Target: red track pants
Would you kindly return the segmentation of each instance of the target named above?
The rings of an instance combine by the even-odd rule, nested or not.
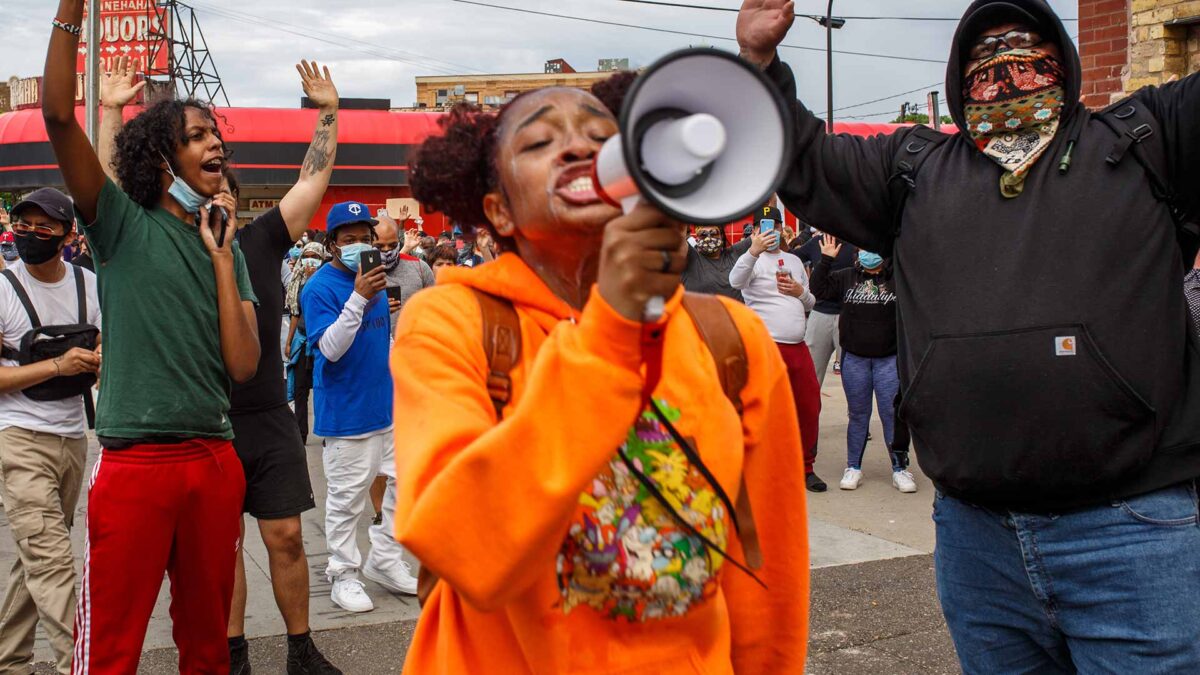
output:
[[[89,486],[85,561],[75,623],[74,675],[132,675],[136,673],[147,627],[165,572],[169,573],[172,599],[170,609],[181,674],[228,674],[229,661],[226,631],[230,609],[245,484],[243,469],[230,441],[196,438],[176,445],[140,445],[117,451],[104,450],[94,466]]]
[[[776,343],[787,369],[800,428],[806,474],[812,473],[817,451],[821,402],[820,386],[817,379],[814,364],[808,347],[805,343],[793,344]]]

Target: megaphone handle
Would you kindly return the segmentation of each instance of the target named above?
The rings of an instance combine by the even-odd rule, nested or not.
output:
[[[644,307],[643,318],[644,322],[649,323],[654,323],[659,321],[665,312],[665,299],[660,296],[654,296],[649,299]]]
[[[665,298],[656,296],[650,298],[646,304],[643,313],[643,321],[646,323],[654,323],[660,320],[665,312]],[[622,209],[625,214],[629,214],[636,206],[640,200],[640,195],[635,193],[621,200]]]

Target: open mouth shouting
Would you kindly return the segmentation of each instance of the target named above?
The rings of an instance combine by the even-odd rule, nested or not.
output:
[[[564,201],[571,205],[580,206],[592,205],[601,201],[595,189],[592,176],[591,162],[578,164],[564,170],[557,180],[555,187],[555,194]]]
[[[220,181],[222,177],[225,166],[225,158],[217,157],[207,160],[201,164],[201,172],[205,179]]]

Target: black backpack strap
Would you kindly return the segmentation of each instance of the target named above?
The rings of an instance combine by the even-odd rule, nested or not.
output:
[[[19,300],[25,309],[31,322],[32,329],[36,329],[41,327],[40,319],[26,291],[11,269],[6,269],[0,271],[8,280],[13,287],[16,294]]]
[[[916,176],[922,164],[932,154],[932,150],[948,140],[950,136],[923,125],[917,125],[909,134],[906,142],[893,159],[892,173],[889,177],[888,185],[892,199],[893,211],[893,235],[899,237],[902,213],[909,194],[917,190]]]
[[[79,321],[80,324],[88,324],[85,281],[83,271],[79,266],[71,265],[74,271],[77,295],[77,302]]]
[[[1111,166],[1118,166],[1127,155],[1131,155],[1143,168],[1151,184],[1151,188],[1155,198],[1167,205],[1176,224],[1182,223],[1183,214],[1175,205],[1175,198],[1168,179],[1166,151],[1158,130],[1158,121],[1151,112],[1135,98],[1130,97],[1116,103],[1099,113],[1099,119],[1118,136],[1105,161]]]

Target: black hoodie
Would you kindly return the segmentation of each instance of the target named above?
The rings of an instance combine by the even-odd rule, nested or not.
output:
[[[826,134],[823,122],[799,103],[794,106],[796,139],[793,165],[780,194],[788,208],[862,248],[893,256],[899,315],[898,361],[904,396],[901,415],[911,428],[921,467],[942,492],[981,504],[1037,511],[1082,507],[1141,493],[1200,476],[1200,350],[1188,341],[1181,280],[1183,272],[1175,225],[1166,206],[1154,197],[1145,170],[1131,157],[1112,167],[1105,162],[1117,136],[1079,102],[1081,74],[1078,54],[1057,16],[1043,0],[1010,0],[1054,29],[1065,66],[1067,97],[1058,134],[1027,176],[1024,193],[1012,200],[1000,196],[1001,167],[983,154],[964,133],[961,50],[969,35],[956,34],[947,71],[949,109],[960,131],[926,156],[896,227],[889,181],[898,156],[912,139],[910,130],[869,138]],[[1188,217],[1200,213],[1200,77],[1194,75],[1162,87],[1143,89],[1134,95],[1159,121],[1155,140],[1164,144],[1170,180]],[[789,100],[796,99],[791,69],[777,60],[766,71]],[[1071,138],[1077,138],[1070,170],[1062,175],[1057,168]],[[978,0],[965,15],[996,0]]]

